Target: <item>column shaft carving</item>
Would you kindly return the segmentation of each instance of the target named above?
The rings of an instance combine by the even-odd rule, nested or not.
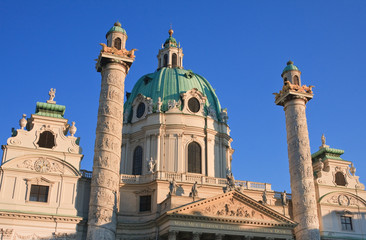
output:
[[[93,172],[91,183],[91,189],[88,226],[88,235],[87,239],[94,240],[99,239],[114,240],[116,231],[117,221],[117,211],[119,203],[119,184],[121,152],[123,115],[124,82],[128,69],[126,65],[117,63],[109,63],[103,66],[101,73],[102,77],[99,105],[94,153]]]
[[[293,98],[286,102],[284,105],[286,120],[287,140],[288,146],[288,155],[290,172],[294,220],[300,224],[295,229],[296,238],[300,240],[313,239],[320,239],[315,190],[313,176],[312,162],[311,157],[307,123],[305,109],[306,100],[299,98]]]

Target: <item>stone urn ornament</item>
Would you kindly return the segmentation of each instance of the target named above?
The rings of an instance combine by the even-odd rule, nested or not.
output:
[[[75,122],[73,121],[71,126],[69,128],[69,132],[72,137],[73,137],[77,130],[77,128],[75,126]]]
[[[25,128],[27,123],[26,116],[26,114],[21,115],[23,116],[23,118],[19,120],[19,124],[22,130],[24,130],[24,126]]]

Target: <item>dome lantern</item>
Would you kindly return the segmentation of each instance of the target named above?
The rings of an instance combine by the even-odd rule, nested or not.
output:
[[[180,48],[180,44],[177,44],[177,43],[176,39],[172,36],[174,32],[172,28],[170,28],[168,32],[169,36],[164,43],[159,51],[158,56],[158,69],[163,68],[161,67],[174,68],[183,68],[183,63],[182,65],[183,57],[182,48]]]

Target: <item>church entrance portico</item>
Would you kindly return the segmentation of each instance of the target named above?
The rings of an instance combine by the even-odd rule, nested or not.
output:
[[[219,240],[232,239],[249,239],[253,240],[258,239],[273,239],[293,239],[292,231],[296,224],[295,222],[273,210],[261,204],[247,196],[237,191],[232,191],[214,197],[194,202],[178,208],[173,209],[161,215],[158,221],[159,229],[159,236],[165,240],[174,240],[193,239],[197,240],[208,239],[215,239]]]

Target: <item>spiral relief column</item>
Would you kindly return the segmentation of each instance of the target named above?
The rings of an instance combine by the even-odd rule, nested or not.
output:
[[[307,102],[313,97],[312,86],[301,85],[300,77],[301,73],[295,65],[290,60],[282,74],[284,81],[284,85],[282,89],[279,93],[275,93],[276,97],[275,102],[277,105],[284,106],[286,120],[286,124],[288,151],[289,164],[293,211],[294,219],[298,224],[295,230],[296,240],[320,240],[319,222],[317,210],[315,190],[313,176],[313,172],[308,131],[306,115],[305,111]]]
[[[130,67],[134,60],[134,51],[128,51],[124,48],[127,37],[125,30],[121,28],[121,24],[117,22],[107,33],[107,45],[101,44],[104,47],[99,56],[96,67],[98,72],[101,72],[102,79],[99,103],[93,166],[93,171],[91,183],[91,189],[89,210],[87,239],[94,240],[114,240],[116,232],[119,189],[120,164],[121,156],[124,91],[124,81]]]

